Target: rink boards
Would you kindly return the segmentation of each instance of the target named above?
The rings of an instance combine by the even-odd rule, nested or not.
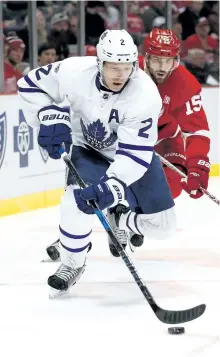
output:
[[[17,95],[2,95],[0,98],[0,181],[1,185],[0,196],[0,216],[2,216],[58,204],[62,195],[65,178],[65,170],[64,163],[60,160],[53,160],[49,159],[47,153],[38,146],[37,139],[37,128],[31,128],[27,123],[21,104]],[[212,165],[211,172],[212,176],[220,176],[220,146],[219,142],[220,132],[219,101],[219,87],[203,88],[203,104],[208,117],[211,133],[211,139],[212,143],[211,148],[210,157]]]

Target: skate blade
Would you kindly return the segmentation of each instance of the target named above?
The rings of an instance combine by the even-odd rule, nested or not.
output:
[[[41,260],[41,263],[53,263],[60,262],[61,261],[59,257],[57,260],[53,260],[48,256],[44,258]]]
[[[50,300],[57,298],[66,294],[69,292],[69,288],[68,290],[59,290],[52,288],[51,287],[49,294],[49,299],[52,299]]]
[[[60,257],[56,259],[57,260],[51,259],[51,257],[47,254],[46,250],[43,257],[43,259],[41,261],[41,263],[50,262],[48,263],[59,262],[61,261]]]

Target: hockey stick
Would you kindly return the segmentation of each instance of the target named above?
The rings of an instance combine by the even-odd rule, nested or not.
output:
[[[157,152],[157,154],[163,163],[168,167],[179,174],[181,176],[184,178],[187,178],[187,175],[185,174],[175,166],[168,161],[160,155]],[[200,190],[206,195],[214,202],[218,205],[220,205],[220,200],[218,199],[213,195],[205,189],[204,188],[200,186]]]
[[[165,310],[158,306],[153,297],[150,293],[140,276],[133,263],[117,239],[108,221],[103,213],[99,208],[96,202],[93,200],[89,202],[93,208],[95,213],[99,219],[110,238],[115,246],[116,250],[120,255],[130,272],[133,278],[153,311],[159,320],[164,323],[171,324],[175,324],[184,323],[195,319],[201,316],[204,312],[207,306],[203,304],[192,308],[187,310],[173,311]],[[78,173],[70,158],[67,154],[63,148],[61,148],[60,153],[63,159],[67,166],[80,188],[86,188],[87,186],[81,178]]]

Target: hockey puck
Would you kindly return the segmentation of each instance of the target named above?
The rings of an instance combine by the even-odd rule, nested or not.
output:
[[[185,333],[185,328],[183,327],[172,327],[168,328],[168,333],[174,335],[182,334]]]

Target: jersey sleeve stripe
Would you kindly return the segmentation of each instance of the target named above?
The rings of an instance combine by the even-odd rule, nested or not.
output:
[[[52,105],[54,104],[47,106],[46,106],[39,110],[38,115],[43,111],[48,110],[56,110],[56,111],[65,113],[69,114],[70,108],[66,106],[67,107],[60,107],[56,105]]]
[[[145,167],[145,168],[149,168],[150,164],[147,162],[146,162],[143,160],[127,152],[122,150],[117,150],[116,153],[116,155],[122,155],[127,157],[131,159],[137,163]]]
[[[210,138],[210,131],[206,130],[197,130],[199,131],[191,132],[183,132],[183,134],[186,138],[190,136],[202,136]]]
[[[24,79],[26,82],[30,87],[39,88],[29,77],[30,76],[26,75],[25,74]]]
[[[120,143],[119,141],[118,146],[121,149],[135,150],[138,151],[153,151],[154,149],[154,147],[152,146],[147,146],[133,145],[124,143]]]
[[[47,94],[47,93],[39,88],[26,88],[18,87],[18,91],[20,92],[33,93],[42,93]]]

